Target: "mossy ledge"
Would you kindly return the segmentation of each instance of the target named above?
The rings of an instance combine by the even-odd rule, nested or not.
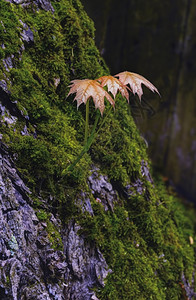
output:
[[[1,95],[2,104],[5,108],[0,124],[1,141],[8,146],[17,167],[26,184],[32,192],[32,197],[39,221],[45,221],[52,248],[63,250],[60,232],[50,221],[50,213],[60,215],[62,223],[66,224],[70,220],[75,220],[81,227],[80,234],[84,235],[87,241],[95,243],[102,253],[109,267],[113,271],[105,278],[105,287],[94,287],[98,299],[180,299],[188,292],[181,278],[186,278],[191,284],[195,261],[194,252],[195,244],[191,242],[195,237],[194,213],[192,209],[186,209],[179,199],[165,188],[162,179],[151,180],[148,173],[150,163],[146,153],[146,146],[138,131],[131,114],[130,108],[122,97],[118,96],[115,112],[111,112],[92,147],[69,176],[65,173],[66,168],[77,156],[83,146],[83,139],[85,112],[84,106],[80,110],[76,110],[76,104],[66,97],[70,80],[77,78],[96,78],[110,73],[94,44],[94,27],[84,10],[79,0],[50,1],[53,9],[46,11],[37,7],[33,2],[28,6],[11,3],[1,0],[0,5],[1,21],[0,25],[1,41],[0,54],[1,62],[0,77],[2,90]],[[98,166],[100,174],[105,174],[115,190],[117,198],[111,209],[104,209],[101,199],[96,198],[87,184],[88,179],[95,165]],[[78,208],[76,199],[81,198],[81,191],[90,199],[93,215]],[[90,121],[92,125],[95,114],[92,103]],[[14,117],[10,118],[9,111]]]

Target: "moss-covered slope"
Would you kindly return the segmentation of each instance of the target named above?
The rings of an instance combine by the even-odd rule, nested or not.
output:
[[[182,282],[182,273],[191,282],[194,263],[194,247],[189,237],[194,238],[194,230],[193,217],[173,196],[168,194],[160,182],[155,183],[151,180],[148,168],[145,142],[140,136],[132,118],[130,109],[125,100],[118,96],[115,112],[110,112],[96,140],[89,151],[82,159],[71,174],[67,175],[66,169],[82,149],[84,128],[85,108],[76,109],[76,104],[66,97],[70,80],[77,78],[96,78],[109,72],[94,43],[94,29],[93,24],[84,11],[80,2],[67,0],[51,1],[53,9],[46,10],[38,9],[36,4],[23,5],[11,4],[4,0],[0,1],[0,22],[1,40],[0,54],[1,62],[1,99],[2,104],[0,129],[2,140],[8,147],[23,178],[32,192],[32,197],[38,218],[46,223],[49,233],[51,229],[48,220],[48,213],[59,214],[65,224],[72,218],[82,227],[81,233],[90,241],[94,242],[101,251],[112,271],[107,277],[104,288],[95,287],[98,299],[179,299],[185,292]],[[87,183],[87,179],[95,165],[99,166],[100,174],[106,174],[116,192],[116,198],[111,200],[113,205],[107,209],[103,205],[102,192],[94,193]],[[81,199],[81,191],[85,192],[86,197],[90,200],[94,215],[76,208],[76,199]],[[53,234],[51,241],[53,248],[62,250],[58,228],[52,228]],[[91,102],[90,128],[92,126],[95,115],[94,107]]]
[[[195,155],[196,135],[196,104],[195,100],[196,92],[195,74],[196,70],[195,52],[196,36],[196,2],[189,0],[184,1],[178,0],[161,2],[157,0],[151,0],[150,4],[144,0],[136,0],[124,1],[112,0],[98,1],[82,0],[87,11],[95,22],[96,30],[96,42],[106,61],[112,73],[117,73],[124,69],[132,70],[148,77],[158,87],[162,97],[161,103],[150,94],[148,98],[149,106],[144,104],[143,109],[151,117],[145,118],[137,117],[139,126],[149,143],[149,154],[157,167],[162,169],[183,194],[195,202],[196,186],[196,159]],[[153,114],[154,109],[157,113]]]

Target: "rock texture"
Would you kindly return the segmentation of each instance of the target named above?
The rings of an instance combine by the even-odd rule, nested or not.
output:
[[[33,208],[32,209],[31,193],[22,180],[9,157],[6,147],[1,143],[0,146],[0,249],[0,299],[4,300],[31,299],[41,300],[42,299],[95,299],[95,293],[89,289],[95,286],[99,287],[104,287],[104,280],[109,272],[108,267],[99,249],[93,245],[86,242],[84,237],[78,234],[79,226],[73,220],[64,228],[58,218],[50,214],[50,221],[59,231],[62,237],[63,247],[62,251],[53,249],[50,241],[46,223],[39,221]]]
[[[80,300],[157,299],[180,299],[183,294],[194,295],[193,279],[195,259],[194,252],[194,224],[192,211],[184,208],[165,187],[161,179],[152,180],[149,169],[145,140],[141,138],[130,112],[126,101],[118,101],[115,111],[107,114],[100,126],[95,142],[72,171],[68,173],[68,167],[77,158],[83,147],[83,132],[85,121],[85,111],[84,106],[77,110],[75,103],[65,98],[70,80],[78,78],[96,78],[109,73],[94,43],[94,26],[84,11],[80,1],[58,0],[52,2],[45,0],[24,1],[16,0],[8,1],[0,0],[0,33],[3,41],[0,47],[0,300]],[[94,107],[90,106],[89,130],[93,127]]]
[[[27,7],[32,5],[32,4],[37,6],[37,8],[39,8],[43,9],[47,11],[51,11],[54,12],[54,10],[52,6],[50,1],[48,0],[36,0],[32,1],[28,0],[4,0],[14,4],[19,4],[23,6],[23,7]]]
[[[92,173],[89,177],[88,180],[89,186],[91,190],[93,195],[97,202],[101,203],[104,207],[105,211],[111,210],[112,211],[113,211],[115,203],[118,201],[118,197],[111,184],[110,182],[109,184],[108,178],[106,175],[104,176],[101,174],[99,174],[100,170],[98,168],[94,168],[92,171]]]

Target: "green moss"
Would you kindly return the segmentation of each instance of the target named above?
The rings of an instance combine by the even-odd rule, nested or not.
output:
[[[8,286],[9,286],[11,282],[10,283],[10,279],[8,275],[6,277],[6,282]]]
[[[119,96],[116,101],[115,110],[109,113],[90,150],[75,168],[72,174],[68,176],[65,171],[69,164],[74,161],[83,146],[85,107],[81,105],[80,110],[76,110],[76,103],[72,103],[71,97],[66,99],[69,81],[76,78],[95,78],[109,73],[94,43],[94,29],[93,24],[84,11],[79,1],[51,1],[56,13],[32,9],[31,7],[22,9],[20,5],[12,5],[2,0],[0,4],[2,21],[6,28],[7,34],[1,26],[2,42],[6,45],[6,49],[1,49],[0,55],[3,59],[13,54],[14,66],[8,73],[1,62],[2,78],[6,80],[11,94],[11,101],[15,102],[21,112],[15,124],[9,126],[4,122],[0,122],[0,130],[3,135],[3,140],[8,146],[22,177],[31,190],[38,219],[46,223],[48,235],[53,249],[63,249],[61,234],[51,220],[51,213],[45,209],[46,202],[54,214],[58,212],[64,224],[74,218],[82,227],[82,231],[88,240],[95,242],[103,254],[112,272],[106,279],[104,288],[96,291],[100,299],[180,299],[182,289],[180,284],[183,271],[190,283],[193,270],[194,260],[194,245],[190,245],[190,236],[195,239],[193,212],[185,210],[184,206],[173,194],[166,190],[160,179],[153,185],[141,173],[141,161],[148,161],[145,144],[132,118],[130,108],[125,99]],[[79,213],[74,200],[79,197],[81,190],[88,191],[86,181],[92,164],[98,164],[119,192],[119,202],[115,204],[114,212],[108,211],[89,194],[94,213],[93,217],[86,213]],[[20,19],[34,32],[34,43],[25,43],[25,51],[21,52],[21,41],[18,36],[23,29]],[[133,184],[131,198],[125,197],[123,190],[126,185],[134,183],[139,178],[143,188],[139,195]],[[93,126],[95,114],[94,106],[90,100],[90,127]],[[28,132],[25,136],[23,132],[26,125]],[[106,104],[105,117],[109,109]],[[11,21],[13,16],[13,26]]]
[[[48,216],[47,212],[42,209],[43,210],[39,210],[36,214],[40,222],[41,221],[46,221],[48,217]]]
[[[48,238],[50,242],[52,248],[56,250],[63,250],[63,244],[61,234],[59,231],[59,227],[57,228],[53,223],[51,220],[51,213],[48,212],[43,209],[38,209],[36,213],[37,217],[38,217],[39,221],[47,223],[46,224],[46,231],[48,235]]]
[[[4,1],[1,1],[0,6],[1,15],[0,30],[0,45],[1,43],[0,52],[0,59],[5,58],[10,55],[15,54],[18,56],[18,52],[22,44],[20,37],[21,25],[19,21],[12,8],[13,7],[11,4]]]
[[[125,186],[132,178],[140,176],[141,166],[141,162],[148,159],[146,153],[145,145],[142,139],[130,113],[130,109],[125,99],[120,96],[116,100],[115,111],[111,112],[100,132],[99,136],[97,137],[96,141],[92,146],[92,151],[93,159],[99,163],[101,162],[102,167],[108,174],[110,179],[114,181],[120,181]]]
[[[23,10],[18,6],[9,6],[10,13],[14,14],[16,20],[21,19],[34,32],[34,42],[30,45],[25,44],[25,52],[22,53],[21,59],[17,62],[15,67],[10,70],[9,76],[11,80],[11,84],[7,81],[11,94],[11,100],[16,103],[22,114],[28,116],[29,122],[31,129],[30,136],[26,137],[21,137],[21,124],[17,125],[14,132],[9,131],[8,135],[12,137],[6,141],[11,140],[10,150],[19,154],[18,165],[25,175],[29,183],[37,183],[41,178],[48,183],[52,181],[63,174],[65,169],[78,154],[82,146],[79,144],[82,139],[84,126],[83,111],[77,113],[75,108],[69,100],[65,100],[67,86],[73,74],[78,77],[90,75],[95,76],[99,76],[104,74],[103,64],[92,38],[94,29],[92,23],[82,9],[81,4],[76,1],[73,6],[67,1],[63,1],[53,4],[55,8],[55,14],[43,11]],[[90,159],[86,156],[81,162],[81,164],[72,175],[74,180],[78,181],[83,181],[86,176],[89,165]],[[73,125],[76,129],[78,142],[76,139],[76,132],[73,128]],[[90,68],[92,74],[88,74]],[[81,51],[80,55],[77,51]],[[29,165],[28,169],[25,165]]]
[[[62,252],[63,248],[63,244],[61,234],[59,231],[59,229],[57,229],[51,221],[47,220],[47,228],[46,228],[48,235],[48,237],[53,249],[57,250],[61,250]]]

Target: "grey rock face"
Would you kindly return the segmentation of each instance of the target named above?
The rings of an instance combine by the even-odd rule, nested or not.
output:
[[[98,202],[102,203],[106,211],[109,209],[113,210],[115,202],[118,200],[117,194],[114,190],[111,184],[112,183],[109,183],[107,176],[103,176],[103,175],[98,173],[98,169],[96,168],[95,167],[92,171],[92,173],[90,177],[89,175],[88,182],[89,186],[97,202]]]
[[[146,161],[142,161],[141,166],[141,173],[144,178],[145,176],[145,179],[151,183],[153,183],[153,180],[150,173],[148,165]]]
[[[21,21],[23,20],[20,20],[21,24],[22,24],[24,29],[22,33],[21,34],[22,40],[28,43],[33,42],[34,40],[33,32],[32,31],[26,24]]]
[[[54,10],[49,0],[33,0],[35,1],[29,0],[5,0],[5,1],[15,4],[21,4],[23,6],[28,6],[32,4],[32,3],[36,4],[37,7],[43,9],[47,11],[51,11],[54,12]]]
[[[5,80],[1,80],[3,81],[0,81],[0,110],[1,122],[7,122],[7,124],[14,124],[18,117],[21,118],[25,118],[23,119],[29,120],[29,117],[25,109],[21,110],[20,111],[16,104],[16,102],[11,101],[10,96],[10,92],[8,89],[7,84]]]
[[[138,178],[137,177],[136,181],[131,184],[127,185],[125,189],[125,194],[129,197],[137,194],[142,195],[146,190],[146,188],[143,181]],[[141,173],[144,178],[148,181],[153,184],[153,180],[150,174],[149,168],[147,163],[148,162],[142,161],[141,166]],[[146,196],[148,199],[147,195]]]
[[[1,80],[0,82],[0,86],[3,91],[7,93],[8,93],[8,89],[7,84],[5,80]]]
[[[14,55],[10,56],[12,57],[8,57],[4,59],[3,60],[3,64],[4,66],[6,71],[9,72],[9,70],[13,68],[13,64],[12,60],[14,57]]]
[[[1,104],[1,101],[0,104],[0,112],[1,118],[0,122],[2,123],[6,123],[8,125],[14,125],[17,119],[16,117],[12,116],[6,108],[6,107]]]
[[[54,10],[49,0],[35,0],[34,2],[36,3],[38,7],[40,7],[45,10],[47,11],[51,10],[50,11],[54,12]]]
[[[63,245],[63,251],[53,249],[50,242],[47,230],[47,224],[38,220],[35,212],[31,205],[30,192],[23,182],[8,155],[6,147],[1,143],[0,152],[0,299],[4,300],[33,299],[37,300],[54,299],[58,300],[71,299],[85,300],[96,299],[96,294],[90,289],[95,286],[99,287],[104,286],[104,280],[110,271],[100,251],[92,243],[88,243],[83,236],[78,234],[80,226],[71,220],[68,225],[63,227],[60,220],[51,215],[50,221],[57,229],[61,234]],[[106,182],[102,179],[105,187],[107,186]]]
[[[90,291],[89,288],[92,288],[94,285],[102,287],[104,286],[104,280],[110,271],[100,251],[93,245],[85,241],[83,237],[78,235],[77,233],[80,227],[77,223],[71,222],[68,227],[64,232],[63,242],[67,256],[67,260],[69,271],[67,274],[67,284],[65,287],[67,298],[65,299],[93,299],[95,296],[94,292]],[[80,293],[77,292],[80,291]]]
[[[182,282],[183,282],[187,297],[189,298],[187,299],[195,299],[196,297],[196,293],[194,291],[195,279],[194,281],[195,277],[195,269],[192,275],[192,278],[191,283],[187,280],[184,273],[182,273]]]
[[[78,200],[77,198],[76,204],[82,211],[83,212],[87,212],[92,216],[94,215],[90,200],[85,192],[83,192],[82,191],[81,196]]]

